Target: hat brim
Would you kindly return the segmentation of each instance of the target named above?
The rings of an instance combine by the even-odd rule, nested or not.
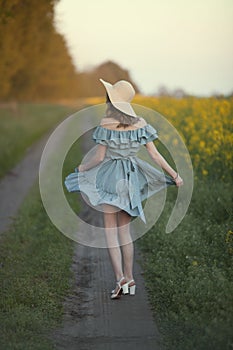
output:
[[[103,79],[99,79],[104,86],[106,90],[110,100],[114,107],[120,111],[132,117],[137,117],[137,116],[130,103],[128,102],[123,102],[121,98],[114,89],[112,85],[108,82],[104,81]]]

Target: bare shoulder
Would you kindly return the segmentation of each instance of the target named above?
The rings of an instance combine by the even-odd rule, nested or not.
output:
[[[138,123],[133,125],[138,125],[136,126],[140,128],[146,126],[147,124],[146,120],[144,118],[140,117],[138,122],[136,122]]]

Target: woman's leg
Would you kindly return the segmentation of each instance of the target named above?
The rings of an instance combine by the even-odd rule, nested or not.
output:
[[[104,211],[104,220],[106,237],[108,248],[109,253],[112,264],[116,279],[118,281],[122,278],[123,274],[122,267],[122,259],[121,252],[118,240],[117,216],[117,210],[112,206],[108,205],[104,205],[103,207]]]
[[[118,212],[118,231],[121,245],[122,245],[123,258],[124,264],[124,275],[127,281],[129,281],[133,279],[133,264],[134,252],[134,248],[132,240],[130,233],[130,224],[131,216],[127,213],[125,211],[122,211]]]

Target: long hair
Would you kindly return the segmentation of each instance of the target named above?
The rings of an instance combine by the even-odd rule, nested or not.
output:
[[[114,107],[109,98],[108,94],[106,94],[106,102],[109,108],[109,115],[106,117],[110,117],[119,121],[119,125],[118,123],[117,128],[123,127],[125,128],[136,123],[141,119],[137,117],[130,116],[126,114]]]

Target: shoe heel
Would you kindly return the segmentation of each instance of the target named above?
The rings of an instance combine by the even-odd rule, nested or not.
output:
[[[129,287],[130,296],[131,295],[135,295],[136,287],[136,285],[133,285]]]
[[[124,294],[128,294],[129,292],[129,290],[128,283],[126,283],[121,286],[122,290],[123,295]]]

